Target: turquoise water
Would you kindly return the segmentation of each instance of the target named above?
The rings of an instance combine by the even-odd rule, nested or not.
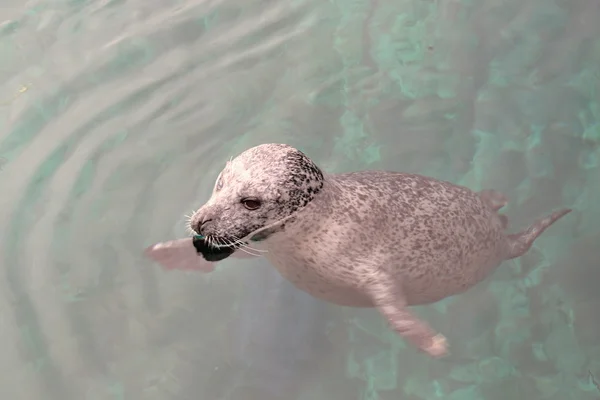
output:
[[[323,400],[347,399],[558,400],[600,399],[600,206],[600,3],[592,0],[427,1],[423,0],[164,1],[146,0],[3,0],[0,10],[0,267],[0,335],[2,339],[0,399]],[[507,264],[476,290],[416,311],[448,337],[453,355],[444,360],[431,360],[404,344],[373,310],[355,310],[327,305],[296,291],[263,262],[227,261],[212,275],[165,272],[140,256],[145,245],[185,235],[183,215],[205,202],[223,162],[250,146],[266,142],[284,142],[301,148],[328,172],[381,168],[423,173],[478,189],[492,187],[511,198],[507,212],[514,230],[557,207],[574,207],[575,211],[542,236],[527,256]]]

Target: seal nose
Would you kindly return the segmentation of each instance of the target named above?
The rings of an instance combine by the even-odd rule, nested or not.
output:
[[[206,219],[200,220],[196,226],[196,232],[200,234],[200,235],[204,235],[203,229],[206,228],[206,224],[212,220],[213,219],[210,218]]]

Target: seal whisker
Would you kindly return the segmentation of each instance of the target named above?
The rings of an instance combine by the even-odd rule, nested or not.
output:
[[[238,246],[230,241],[224,238],[219,238],[221,243],[223,243],[223,246],[229,247],[233,247],[238,249],[252,256],[256,257],[260,257],[260,254],[256,254],[250,251],[249,251],[240,245],[241,246]]]
[[[186,229],[187,234],[191,236],[195,235],[197,233],[189,226],[187,226]]]
[[[233,242],[229,240],[223,238],[223,239],[226,243],[226,247],[227,246],[235,247],[246,253],[254,256],[259,257],[261,256],[260,252],[267,252],[264,250],[256,249],[251,247],[244,243],[239,240],[233,241]],[[259,253],[257,254],[253,253],[255,252]]]
[[[256,254],[253,253],[247,250],[242,247],[239,247],[239,250],[252,256],[256,257],[260,257],[260,255]]]
[[[186,232],[188,235],[193,236],[197,234],[191,225],[192,220],[195,213],[193,209],[190,213],[186,214],[184,214],[184,218],[186,223],[185,226]]]
[[[184,214],[185,219],[188,223],[192,221],[193,216],[195,212],[195,210],[194,212],[193,210],[189,213]]]
[[[213,241],[213,237],[211,236],[207,236],[206,238],[206,242],[209,248],[213,248],[215,247]]]
[[[240,242],[239,247],[241,250],[246,249],[257,252],[260,254],[256,254],[257,257],[260,257],[261,255],[260,253],[267,253],[269,251],[254,248],[243,243],[241,243]],[[246,251],[248,250],[243,250]]]
[[[234,244],[237,245],[238,245],[249,249],[260,253],[268,253],[268,250],[264,249],[260,249],[252,247],[246,243],[241,241],[238,242]]]
[[[214,239],[216,243],[215,248],[228,247],[233,247],[233,245],[226,239],[222,237],[215,237]]]
[[[244,237],[237,240],[243,240],[248,239],[264,231],[281,225],[291,219],[295,217],[296,216],[292,214],[292,215],[287,216],[271,224],[262,227],[250,233]],[[300,212],[302,211],[297,211]]]
[[[236,239],[232,242],[230,242],[232,246],[237,246],[244,247],[257,252],[262,253],[268,253],[268,250],[264,249],[253,248],[241,239],[237,238],[234,238]]]

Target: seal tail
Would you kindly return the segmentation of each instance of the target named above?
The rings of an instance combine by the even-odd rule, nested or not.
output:
[[[535,240],[549,227],[559,219],[572,211],[571,209],[563,209],[558,211],[557,211],[546,217],[540,219],[535,222],[525,230],[515,234],[508,235],[509,253],[507,259],[511,259],[519,257],[525,254],[530,248]]]

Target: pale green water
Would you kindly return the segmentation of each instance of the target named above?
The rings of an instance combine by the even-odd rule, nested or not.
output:
[[[1,236],[0,321],[0,399],[322,400],[357,399],[539,400],[599,399],[600,363],[600,98],[600,4],[595,0],[426,1],[422,0],[166,1],[144,0],[3,0],[0,10],[0,232]],[[511,200],[507,213],[515,230],[561,205],[577,210],[548,231],[524,259],[508,264],[474,291],[417,311],[450,339],[452,357],[434,362],[408,347],[388,329],[375,311],[344,309],[319,302],[290,287],[262,262],[227,261],[212,275],[168,273],[141,258],[140,251],[151,242],[184,236],[183,215],[207,199],[215,178],[226,159],[255,144],[275,141],[297,145],[328,171],[381,168],[425,173],[480,189],[488,186],[505,192]]]

